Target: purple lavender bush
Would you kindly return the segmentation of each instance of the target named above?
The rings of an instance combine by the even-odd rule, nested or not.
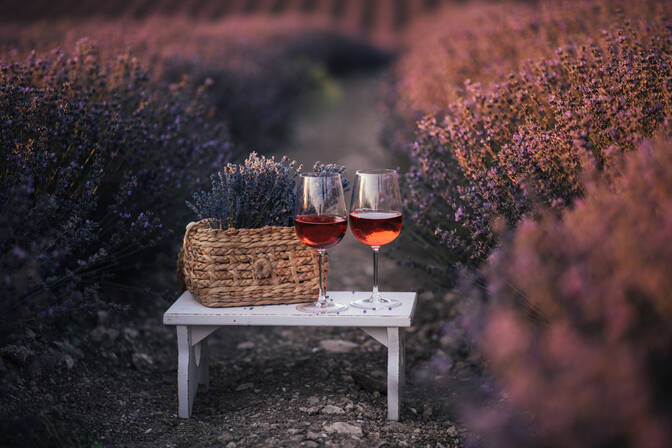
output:
[[[103,58],[112,57],[128,49],[150,70],[153,80],[162,84],[184,84],[193,89],[208,83],[208,94],[201,99],[212,109],[213,116],[227,127],[233,140],[246,152],[252,149],[262,153],[272,152],[288,131],[298,98],[308,91],[318,91],[328,85],[329,75],[379,65],[387,60],[388,53],[372,44],[364,38],[333,30],[323,24],[303,18],[232,17],[217,21],[207,21],[184,17],[152,17],[142,21],[107,20],[97,19],[39,24],[9,23],[0,28],[0,60],[7,54],[23,54],[34,49],[40,54],[56,45],[67,48],[84,35],[99,42]]]
[[[599,447],[663,447],[672,445],[672,392],[669,381],[672,370],[672,276],[672,139],[643,143],[620,163],[620,157],[612,159],[614,179],[602,177],[586,182],[587,195],[560,214],[551,211],[543,212],[539,220],[524,219],[515,233],[491,259],[487,268],[490,301],[479,340],[487,365],[515,413],[498,413],[483,409],[472,415],[472,422],[490,442],[498,446]],[[531,426],[514,439],[510,429],[518,426],[513,415],[531,417]]]
[[[585,193],[580,174],[583,166],[594,164],[608,176],[614,156],[631,150],[638,141],[653,134],[664,123],[669,122],[672,112],[669,93],[672,88],[672,31],[663,17],[636,28],[625,21],[605,30],[598,39],[558,49],[555,58],[532,61],[523,69],[485,92],[477,85],[467,85],[469,94],[451,105],[449,113],[442,119],[431,115],[418,123],[417,138],[411,153],[412,165],[406,178],[408,195],[406,202],[409,219],[420,239],[436,253],[435,257],[445,266],[475,266],[483,262],[497,242],[495,228],[515,224],[524,217],[532,215],[539,206],[562,208]]]
[[[113,60],[102,60],[92,42],[81,40],[72,54],[56,50],[43,59],[33,55],[22,62],[5,63],[0,68],[0,146],[2,153],[0,176],[0,283],[0,327],[5,334],[29,321],[31,325],[56,322],[85,313],[84,304],[95,304],[99,285],[120,272],[139,269],[144,256],[163,242],[183,217],[175,215],[179,205],[203,174],[231,156],[231,146],[223,129],[211,122],[203,102],[204,89],[193,91],[179,85],[165,90],[150,82],[147,73],[136,60],[125,54]]]

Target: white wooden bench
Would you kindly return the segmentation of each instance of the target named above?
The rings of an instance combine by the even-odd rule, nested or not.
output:
[[[199,384],[203,384],[207,389],[209,382],[208,345],[207,338],[221,326],[313,326],[358,327],[388,348],[387,398],[388,404],[388,420],[398,420],[401,393],[404,380],[404,348],[402,328],[411,326],[416,302],[416,292],[386,292],[384,296],[400,300],[403,305],[390,309],[366,310],[350,307],[339,314],[307,314],[296,310],[296,305],[273,305],[249,307],[209,308],[198,303],[189,292],[184,292],[170,308],[165,312],[163,321],[165,325],[175,325],[177,332],[178,358],[178,415],[182,418],[190,418],[192,411],[194,398]],[[371,292],[331,291],[327,295],[336,302],[348,304],[352,301],[367,297]]]

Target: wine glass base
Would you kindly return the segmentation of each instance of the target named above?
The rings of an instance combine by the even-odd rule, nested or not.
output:
[[[348,307],[347,305],[334,303],[335,302],[328,302],[323,306],[316,303],[306,303],[297,305],[296,310],[307,313],[316,314],[335,313],[345,311]]]
[[[368,297],[370,298],[354,301],[349,304],[356,308],[364,309],[369,310],[380,310],[389,309],[400,306],[401,302],[395,299],[380,298]]]

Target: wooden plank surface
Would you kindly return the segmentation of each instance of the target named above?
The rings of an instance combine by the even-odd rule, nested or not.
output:
[[[163,321],[165,325],[229,325],[250,326],[254,325],[265,326],[329,326],[374,327],[410,327],[416,303],[416,292],[383,292],[382,296],[400,300],[402,305],[391,309],[365,310],[352,307],[338,314],[309,314],[298,311],[295,304],[246,307],[216,308],[205,307],[196,301],[187,290],[166,312]],[[338,303],[348,304],[352,301],[367,298],[371,291],[329,291],[328,296]]]

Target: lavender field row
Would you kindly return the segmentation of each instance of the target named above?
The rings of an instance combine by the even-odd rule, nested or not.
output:
[[[21,418],[37,411],[21,397],[45,392],[47,372],[71,369],[66,356],[97,356],[105,338],[90,329],[109,324],[109,314],[165,304],[157,293],[143,290],[147,272],[160,272],[159,282],[174,296],[174,260],[189,214],[184,200],[208,186],[211,173],[255,150],[269,156],[280,149],[327,162],[397,161],[402,167],[403,229],[396,252],[400,283],[424,270],[418,322],[410,330],[415,392],[449,405],[405,412],[417,429],[399,432],[407,447],[421,435],[457,446],[660,447],[672,445],[672,394],[668,383],[672,370],[671,291],[672,250],[672,4],[655,0],[595,0],[479,2],[412,0],[267,0],[213,1],[136,0],[129,2],[4,2],[0,7],[0,249],[0,374],[9,385],[1,389]],[[339,76],[389,66],[351,92],[339,118],[321,118],[291,137],[298,106],[311,117],[313,104],[339,100]],[[132,330],[108,360],[119,369],[137,369],[130,354],[140,343]],[[370,419],[352,446],[395,444],[373,436],[381,422]],[[153,346],[164,347],[151,310],[141,323]],[[374,116],[373,83],[381,86],[379,130]],[[209,413],[207,444],[215,444],[218,416]],[[344,441],[301,440],[302,429],[290,428],[305,447]],[[388,153],[383,157],[370,147],[375,132]],[[470,399],[455,400],[454,384],[471,391]],[[363,419],[352,402],[342,418]],[[272,209],[291,223],[291,212],[277,204]],[[364,267],[353,264],[348,271],[369,279]],[[360,392],[369,407],[381,394]],[[295,403],[321,402],[296,393]],[[335,142],[362,146],[339,152]],[[82,437],[89,447],[103,433]],[[15,417],[2,415],[3,429]],[[49,420],[37,419],[48,434]],[[349,132],[370,133],[343,139]]]
[[[153,16],[180,16],[207,21],[233,17],[262,16],[279,17],[297,15],[304,20],[318,21],[352,31],[385,35],[407,26],[411,22],[436,10],[446,0],[190,0],[186,1],[162,0],[111,1],[98,3],[86,2],[65,2],[37,1],[28,3],[9,0],[0,5],[0,20],[9,22],[16,21],[28,22],[42,19],[77,18],[81,19],[106,18],[144,19]]]
[[[386,101],[389,121],[382,138],[390,150],[407,157],[406,211],[415,246],[430,263],[410,262],[428,270],[445,288],[459,285],[460,315],[444,323],[446,341],[434,366],[450,370],[465,347],[484,356],[474,364],[472,380],[491,397],[490,406],[466,405],[463,413],[486,446],[667,446],[672,439],[669,389],[663,379],[670,366],[671,335],[663,323],[670,318],[669,276],[662,273],[672,271],[672,255],[668,249],[671,191],[669,155],[672,150],[672,9],[668,3],[654,1],[608,2],[597,0],[450,8],[410,32],[410,47],[397,66],[397,77]]]

